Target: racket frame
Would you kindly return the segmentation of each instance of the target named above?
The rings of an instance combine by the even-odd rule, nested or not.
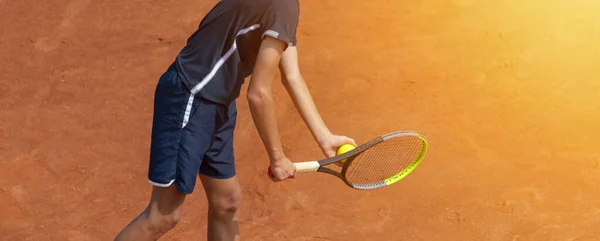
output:
[[[343,180],[345,184],[353,188],[363,190],[379,188],[391,185],[401,180],[413,171],[420,163],[423,160],[428,148],[428,143],[426,138],[421,134],[411,131],[396,131],[380,136],[370,141],[359,146],[354,149],[343,154],[317,161],[298,162],[294,164],[298,173],[309,172],[321,172],[333,175]],[[372,147],[391,139],[402,136],[412,136],[417,137],[423,141],[423,147],[420,153],[414,161],[400,172],[382,181],[371,184],[353,184],[349,183],[345,176],[347,169],[358,155]],[[341,173],[326,167],[327,166],[343,160],[348,159],[343,164]]]

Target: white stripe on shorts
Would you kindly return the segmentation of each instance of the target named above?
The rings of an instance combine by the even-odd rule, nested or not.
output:
[[[176,180],[174,179],[169,182],[170,183],[165,184],[157,183],[158,182],[153,182],[153,181],[149,179],[148,181],[151,182],[149,183],[155,186],[162,187],[168,187]]]

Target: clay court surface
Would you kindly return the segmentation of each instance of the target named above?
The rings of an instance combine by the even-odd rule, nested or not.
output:
[[[301,16],[298,32],[301,67],[320,111],[329,127],[337,134],[349,135],[361,144],[385,132],[409,129],[425,134],[430,142],[430,150],[421,166],[404,180],[388,188],[372,191],[351,190],[333,176],[306,173],[291,181],[273,184],[265,174],[268,162],[243,97],[238,101],[239,117],[235,143],[239,177],[244,193],[241,227],[242,240],[431,241],[600,241],[600,14],[600,2],[588,0],[478,1],[473,0],[373,1],[301,0]],[[215,1],[142,1],[90,0],[0,1],[0,240],[112,240],[118,231],[146,206],[150,191],[147,175],[153,94],[157,80]],[[293,161],[307,161],[323,157],[278,81],[276,96],[280,128],[287,154]],[[200,186],[185,202],[183,220],[163,240],[205,240],[207,206]]]

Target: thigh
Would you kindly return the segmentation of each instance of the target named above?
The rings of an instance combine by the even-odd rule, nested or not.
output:
[[[162,77],[157,87],[155,98],[150,157],[148,177],[150,183],[157,187],[169,187],[173,184],[182,194],[191,194],[194,190],[198,172],[206,151],[210,148],[215,130],[215,126],[217,110],[216,106],[192,95],[180,80],[175,70],[171,67],[167,73]]]
[[[178,145],[180,141],[182,132],[181,128],[181,124],[187,101],[190,93],[184,89],[172,64],[162,76],[157,84],[154,96],[154,100],[150,152],[148,179],[153,185],[161,187],[169,187],[175,180],[176,167],[178,152]]]
[[[233,177],[236,175],[233,140],[236,122],[237,112],[235,101],[227,107],[221,107],[217,109],[215,133],[210,147],[205,154],[200,168],[199,173],[212,178],[221,179],[228,179]]]

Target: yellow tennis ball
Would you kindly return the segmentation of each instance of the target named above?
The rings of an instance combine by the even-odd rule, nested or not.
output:
[[[341,155],[356,148],[354,145],[350,144],[344,144],[339,147],[338,147],[336,155]],[[343,163],[346,162],[346,159],[343,159],[339,162]]]

